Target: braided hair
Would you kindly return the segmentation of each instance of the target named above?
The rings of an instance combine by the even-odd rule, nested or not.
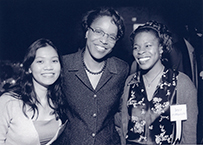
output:
[[[154,32],[154,33],[159,40],[159,42],[162,46],[163,48],[163,52],[161,60],[164,65],[168,65],[168,61],[169,53],[171,52],[172,48],[172,35],[170,31],[168,30],[167,26],[163,24],[153,20],[146,22],[145,24],[140,26],[131,33],[130,38],[132,45],[133,46],[135,36],[139,33],[141,32],[148,31],[146,32],[150,31]]]

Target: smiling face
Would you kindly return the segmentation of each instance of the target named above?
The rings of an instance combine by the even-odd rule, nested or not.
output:
[[[139,32],[139,33],[135,35],[133,49],[133,55],[135,59],[139,65],[141,69],[145,70],[149,70],[158,66],[162,65],[160,58],[161,58],[161,53],[163,52],[162,47],[159,42],[159,40],[152,31],[142,31],[144,32]]]
[[[101,16],[94,20],[90,27],[93,28],[87,30],[86,35],[87,40],[86,49],[89,53],[92,58],[96,60],[97,60],[101,59],[111,52],[116,42],[117,41],[110,41],[109,38],[111,36],[115,36],[116,38],[118,30],[117,26],[113,23],[112,18],[108,16]],[[104,31],[102,32],[105,32],[104,36],[100,37],[92,30],[93,29]]]
[[[31,65],[29,69],[29,72],[32,73],[33,78],[33,82],[35,85],[36,87],[36,84],[41,86],[46,87],[53,84],[58,78],[60,74],[61,69],[61,65],[60,64],[58,55],[54,48],[50,46],[46,46],[46,47],[39,48],[36,52],[36,55],[34,60]]]

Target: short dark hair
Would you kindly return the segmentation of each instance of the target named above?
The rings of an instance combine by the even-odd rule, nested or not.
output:
[[[153,20],[146,22],[145,24],[140,26],[131,33],[130,38],[132,44],[133,46],[135,36],[139,33],[145,31],[149,31],[153,32],[158,39],[159,39],[159,43],[163,46],[163,49],[164,53],[169,52],[171,51],[172,47],[172,37],[171,33],[168,29],[166,25],[163,24]]]
[[[118,33],[117,36],[119,40],[123,36],[125,32],[125,28],[123,19],[115,9],[106,7],[101,7],[96,9],[95,9],[87,12],[85,16],[83,17],[82,22],[82,26],[85,32],[87,31],[88,27],[90,27],[90,26],[94,21],[96,19],[99,17],[106,16],[112,17],[113,22],[114,22],[118,29]]]

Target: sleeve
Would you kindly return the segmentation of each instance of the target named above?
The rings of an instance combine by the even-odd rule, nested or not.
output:
[[[128,84],[132,77],[132,75],[130,75],[127,80],[126,80],[123,94],[121,98],[121,116],[120,116],[122,121],[121,124],[122,122],[121,127],[121,144],[123,145],[127,144],[126,143],[125,137],[127,133],[128,123],[129,118],[127,106],[127,101],[129,93],[129,88]]]
[[[178,100],[179,104],[186,104],[187,106],[187,120],[182,122],[182,133],[181,144],[196,144],[197,136],[196,137],[197,121],[198,112],[197,101],[197,91],[194,85],[190,79],[189,78],[189,77],[181,73],[179,76],[178,81],[177,89],[178,93]]]
[[[121,106],[122,108],[121,103],[122,99],[120,99],[120,103],[118,112],[116,113],[114,117],[115,127],[119,135],[121,136],[121,120],[122,122],[121,118],[122,120],[121,115]],[[123,68],[126,68],[121,71],[124,71],[120,74],[123,74],[122,79],[121,85],[122,83],[121,88],[122,88],[121,91],[121,96],[123,94],[125,82],[128,76],[129,72],[129,65],[125,65],[127,66]]]
[[[125,68],[120,70],[123,72],[118,74],[122,74],[122,80],[120,81],[121,87],[120,86],[121,90],[120,97],[120,101],[121,103],[121,96],[122,96],[125,84],[125,82],[129,74],[129,65],[125,63],[124,67],[122,68]],[[119,136],[121,136],[121,104],[120,102],[119,104],[119,108],[118,112],[114,115],[114,119],[116,131],[118,132]]]
[[[9,98],[11,98],[7,95],[2,95],[0,98],[0,145],[3,145],[7,137],[7,134],[10,120],[11,116],[10,118],[11,115],[9,109],[10,111],[9,106],[12,107],[11,101],[9,101]]]

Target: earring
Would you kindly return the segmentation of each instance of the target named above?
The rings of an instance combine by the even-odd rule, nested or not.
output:
[[[162,58],[162,53],[160,53],[160,57]]]
[[[28,69],[28,73],[30,73],[31,75],[32,72],[30,68]]]
[[[162,59],[163,50],[162,48],[160,52],[160,56]]]

